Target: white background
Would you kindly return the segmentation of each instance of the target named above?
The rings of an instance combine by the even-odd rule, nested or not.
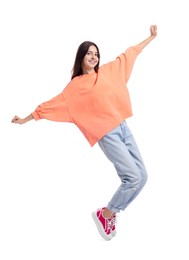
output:
[[[189,130],[188,123],[188,61],[189,55],[188,24],[189,26],[187,0],[174,1],[140,0],[127,1],[123,0],[96,1],[78,0],[61,1],[35,0],[1,0],[0,5],[0,148],[1,155],[0,172],[0,260],[22,260],[99,259],[127,259],[131,260],[142,259],[177,259],[188,260],[189,225],[188,200],[189,196],[188,181],[189,168],[188,163]],[[77,128],[72,124],[51,122],[46,120],[32,121],[22,126],[11,124],[11,120],[15,114],[24,117],[33,112],[37,105],[59,94],[69,81],[77,47],[84,40],[94,41],[100,48],[102,64],[113,59],[131,45],[136,44],[148,37],[150,24],[158,24],[158,36],[144,50],[137,59],[128,85],[132,100],[134,116],[127,121],[136,139],[146,164],[149,176],[148,183],[137,199],[118,217],[118,235],[109,242],[103,240],[98,233],[91,217],[91,212],[97,208],[106,205],[119,184],[119,180],[112,166],[96,144],[92,149]]]

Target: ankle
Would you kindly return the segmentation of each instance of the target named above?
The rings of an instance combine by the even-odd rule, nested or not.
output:
[[[112,218],[112,217],[115,213],[106,208],[105,207],[102,211],[102,215],[104,218],[108,218],[108,219]]]

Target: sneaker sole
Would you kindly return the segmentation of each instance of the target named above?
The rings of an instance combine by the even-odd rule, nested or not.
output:
[[[118,231],[112,231],[111,233],[112,237],[116,236],[117,232]]]
[[[111,240],[112,236],[111,234],[109,235],[107,235],[104,231],[104,229],[101,223],[96,215],[96,212],[93,212],[92,215],[94,221],[100,234],[103,238],[104,239],[107,241]]]

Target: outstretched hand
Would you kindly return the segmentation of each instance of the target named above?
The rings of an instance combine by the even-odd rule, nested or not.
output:
[[[14,116],[14,117],[11,122],[12,123],[20,124],[24,124],[25,122],[25,120],[17,116]]]
[[[157,37],[155,36],[157,36],[157,26],[155,25],[151,25],[150,30],[151,36]]]
[[[17,117],[19,116],[14,116],[11,122],[14,123],[19,124],[23,124],[29,121],[34,119],[32,114],[28,115],[27,117],[23,118]]]

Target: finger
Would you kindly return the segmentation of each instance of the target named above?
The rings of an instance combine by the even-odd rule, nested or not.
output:
[[[18,117],[16,115],[12,120],[11,122],[16,123],[18,121]]]

